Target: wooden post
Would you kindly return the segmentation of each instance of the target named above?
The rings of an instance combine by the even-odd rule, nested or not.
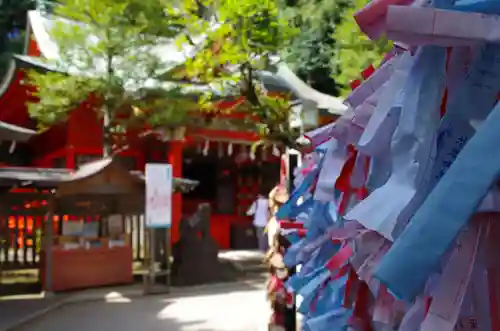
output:
[[[76,158],[75,149],[73,145],[70,145],[66,147],[66,168],[69,169],[75,169],[77,168],[76,163]]]
[[[0,203],[0,211],[5,218],[4,223],[0,223],[0,254],[6,254],[3,256],[8,256],[8,246],[9,248],[8,242],[9,238],[8,237],[8,221],[6,215],[8,215],[8,213],[6,213],[7,209],[6,207],[5,209],[4,203]],[[2,283],[3,271],[3,267],[5,262],[7,262],[8,258],[3,263],[0,263],[0,283]]]
[[[148,232],[149,237],[148,248],[149,253],[148,260],[148,277],[147,281],[146,290],[145,290],[147,294],[153,293],[153,289],[155,285],[156,281],[156,258],[155,229],[149,227]]]
[[[173,177],[182,177],[183,155],[183,141],[169,141],[168,163],[172,165]],[[182,217],[182,197],[181,193],[174,193],[172,199],[172,223],[170,231],[170,244],[176,243],[179,239],[179,224]]]
[[[287,148],[286,155],[286,172],[287,188],[290,196],[292,195],[294,188],[294,170],[299,164],[299,160],[300,154]],[[287,307],[284,316],[284,325],[285,331],[297,331],[296,305],[295,298],[294,296],[291,306]],[[296,272],[296,268],[294,267],[288,270],[288,277],[293,276]]]
[[[44,235],[44,244],[45,274],[44,291],[46,296],[51,295],[53,287],[53,257],[52,253],[54,236],[53,238],[53,228],[55,211],[56,205],[55,192],[51,191],[48,201],[48,207],[47,218],[45,222]]]
[[[170,290],[171,284],[171,258],[172,254],[171,239],[171,229],[167,228],[165,232],[166,232],[166,249],[165,253],[166,265],[166,284],[168,289]]]

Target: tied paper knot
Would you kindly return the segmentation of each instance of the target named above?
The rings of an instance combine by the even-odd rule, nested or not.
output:
[[[500,151],[497,146],[500,136],[498,125],[500,118],[500,106],[497,105],[475,135],[471,139],[416,213],[407,227],[384,258],[376,272],[376,276],[397,296],[408,301],[413,300],[422,290],[428,277],[439,265],[440,260],[460,231],[467,223],[470,217],[476,209],[494,181],[500,176]]]
[[[352,248],[348,244],[343,244],[328,262],[324,265],[305,275],[295,275],[288,281],[288,286],[293,289],[302,300],[299,310],[304,313],[307,317],[314,316],[320,303],[324,304],[329,302],[324,298],[330,298],[329,304],[339,308],[342,306],[342,300],[341,289],[345,286],[346,280],[346,276],[350,269],[348,261],[352,253]],[[321,316],[327,315],[333,306],[327,307],[321,307],[320,312]],[[317,317],[307,318],[307,321]]]
[[[478,226],[479,222],[472,222],[471,226],[463,235],[460,239],[457,246],[454,251],[442,274],[440,283],[433,294],[433,299],[426,317],[421,326],[421,331],[431,331],[435,330],[448,331],[453,331],[458,320],[462,305],[475,262],[477,252],[480,240],[484,233],[482,224]]]
[[[391,145],[392,163],[392,174],[384,185],[374,191],[365,199],[361,201],[351,210],[346,214],[346,219],[358,221],[367,228],[377,231],[389,240],[393,240],[393,231],[401,219],[402,210],[412,201],[426,174],[429,170],[429,164],[432,160],[434,149],[432,148],[439,119],[438,111],[444,87],[445,77],[445,50],[437,47],[424,47],[417,54],[405,83],[405,90],[401,102],[401,113],[398,127],[394,134]],[[391,199],[387,199],[390,195]]]
[[[378,69],[362,84],[357,88],[350,93],[345,102],[351,106],[354,109],[361,105],[372,95],[377,92],[384,83],[389,80],[395,69],[395,67],[399,60],[399,55],[391,58]]]
[[[375,40],[382,36],[385,30],[387,12],[389,5],[400,5],[402,6],[410,4],[414,1],[412,0],[373,0],[367,5],[359,11],[354,15],[356,21],[362,32],[364,32],[370,39]]]
[[[413,45],[433,45],[445,47],[454,46],[471,46],[486,42],[495,43],[500,42],[500,21],[497,16],[477,13],[469,13],[449,10],[421,7],[420,8],[408,6],[389,6],[387,14],[386,26],[387,37],[393,40],[402,42]]]

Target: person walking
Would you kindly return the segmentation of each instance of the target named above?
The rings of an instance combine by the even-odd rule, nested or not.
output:
[[[252,204],[248,210],[247,213],[248,216],[253,216],[253,224],[255,228],[259,251],[267,252],[268,248],[268,239],[266,233],[266,228],[269,218],[269,201],[267,197],[267,191],[261,190],[257,198]]]

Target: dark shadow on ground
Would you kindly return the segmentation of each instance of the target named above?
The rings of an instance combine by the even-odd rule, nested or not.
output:
[[[29,294],[37,294],[43,290],[38,278],[38,270],[34,269],[32,270],[22,270],[4,271],[0,277],[0,297],[7,296],[11,296]],[[220,279],[213,281],[216,282],[233,282],[250,277],[254,277],[255,273],[238,270],[230,263],[223,261],[221,264],[224,271]],[[134,283],[139,284],[143,282],[143,274],[136,273],[138,274],[134,274]],[[157,277],[157,284],[166,284],[167,280],[161,277]]]
[[[1,271],[0,278],[0,297],[5,296],[27,294],[40,293],[41,289],[41,284],[39,280],[38,273],[38,269],[22,269],[20,270],[7,270]]]
[[[0,330],[8,330],[23,321],[28,317],[30,317],[46,309],[56,303],[60,299],[55,297],[49,299],[26,297],[6,300],[0,300]]]

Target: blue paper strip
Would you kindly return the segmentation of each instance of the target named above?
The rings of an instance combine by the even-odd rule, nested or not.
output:
[[[500,120],[500,105],[497,105],[475,136],[471,139],[415,215],[405,231],[401,235],[381,262],[374,275],[400,298],[406,300],[413,300],[422,290],[429,275],[438,267],[441,258],[476,209],[493,182],[500,176],[500,149],[498,143],[500,139],[500,131],[498,127]]]
[[[500,130],[495,131],[496,115],[492,113],[476,135],[470,140],[414,216],[407,228],[400,236],[382,262],[375,274],[394,293],[404,299],[411,300],[422,290],[426,280],[433,271],[439,267],[439,261],[475,209],[489,188],[491,183],[498,177],[495,158],[500,158],[500,152],[497,146]],[[496,94],[500,88],[500,46],[491,44],[481,47],[462,85],[463,93],[455,95],[448,105],[450,113],[446,116],[457,124],[464,120],[483,117],[490,112],[496,98]]]
[[[470,12],[475,12],[487,14],[500,14],[500,1],[494,0],[495,1],[489,0],[462,0],[456,2],[452,9],[457,11]]]

